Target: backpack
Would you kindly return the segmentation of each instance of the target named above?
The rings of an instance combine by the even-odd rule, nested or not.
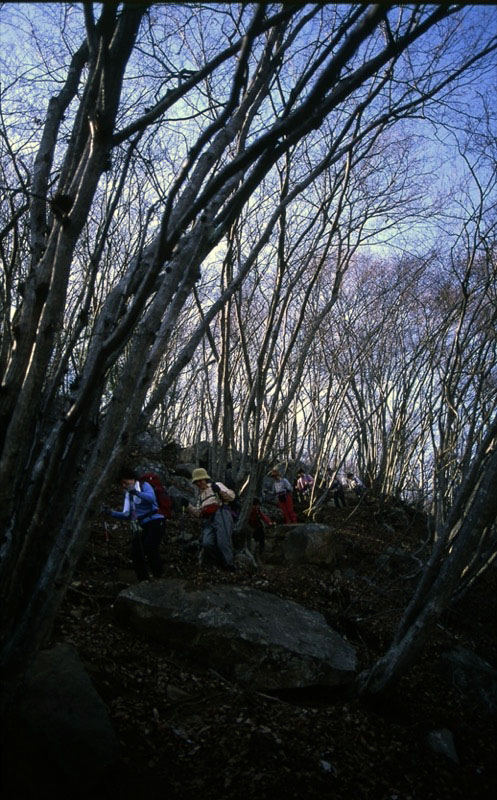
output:
[[[138,479],[140,483],[146,482],[150,484],[153,488],[158,506],[159,513],[168,519],[172,517],[172,500],[163,485],[158,475],[154,473],[145,473]]]
[[[233,500],[229,501],[222,501],[225,507],[229,509],[235,522],[240,515],[241,509],[241,501],[239,496],[236,490],[236,487],[233,481],[231,481],[231,486],[227,481],[225,484],[227,488],[234,492],[235,496]]]

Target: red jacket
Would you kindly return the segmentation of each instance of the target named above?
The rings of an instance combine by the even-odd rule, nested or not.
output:
[[[268,525],[272,525],[272,520],[257,506],[253,506],[250,513],[248,520],[249,525],[254,528],[258,527],[261,523],[261,522]]]

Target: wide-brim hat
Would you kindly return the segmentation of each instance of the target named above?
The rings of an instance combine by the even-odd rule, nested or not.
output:
[[[199,480],[210,480],[210,477],[207,472],[204,468],[199,468],[192,471],[192,482],[194,483]]]

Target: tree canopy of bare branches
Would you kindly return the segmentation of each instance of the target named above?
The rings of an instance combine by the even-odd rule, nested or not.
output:
[[[7,674],[24,665],[44,640],[86,540],[88,515],[95,513],[102,488],[138,430],[159,415],[196,418],[184,400],[192,383],[205,388],[199,431],[214,431],[224,443],[223,459],[236,442],[260,464],[271,456],[292,415],[330,447],[343,406],[361,440],[364,471],[388,491],[404,481],[414,450],[435,430],[419,422],[406,424],[423,390],[418,369],[430,372],[430,351],[418,354],[408,323],[381,361],[362,319],[352,326],[350,309],[343,319],[355,352],[323,348],[323,332],[340,323],[340,297],[346,275],[363,247],[410,229],[424,214],[422,182],[427,179],[415,163],[407,122],[450,123],[450,104],[468,81],[485,78],[497,44],[490,27],[457,5],[424,6],[259,4],[101,4],[2,7],[3,26],[12,45],[2,56],[0,253],[3,269],[1,292],[0,494],[3,667]],[[438,481],[450,481],[450,458],[462,429],[472,428],[471,445],[461,457],[469,464],[478,452],[491,462],[489,382],[495,378],[484,366],[491,343],[482,326],[482,355],[469,363],[464,341],[492,290],[495,272],[480,259],[481,242],[468,243],[466,263],[454,246],[452,262],[464,300],[454,299],[438,323],[446,341],[440,400],[448,415],[434,443]],[[487,415],[488,430],[475,421],[470,405],[457,415],[454,410],[468,394],[466,371],[473,370],[472,391]],[[486,274],[485,295],[471,288],[474,276]],[[387,320],[377,305],[373,324],[384,331]],[[371,389],[366,399],[358,396],[358,378]],[[477,516],[476,502],[465,493],[461,500]],[[487,262],[494,264],[487,230]],[[489,191],[480,184],[483,209]],[[398,303],[412,290],[399,288]],[[301,389],[311,375],[315,388]],[[407,455],[398,460],[399,441]],[[394,414],[398,430],[386,420]]]

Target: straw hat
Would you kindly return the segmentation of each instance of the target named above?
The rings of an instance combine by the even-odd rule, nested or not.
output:
[[[192,482],[195,483],[196,481],[203,480],[210,480],[210,477],[204,468],[198,468],[194,470],[193,469],[192,478]]]

